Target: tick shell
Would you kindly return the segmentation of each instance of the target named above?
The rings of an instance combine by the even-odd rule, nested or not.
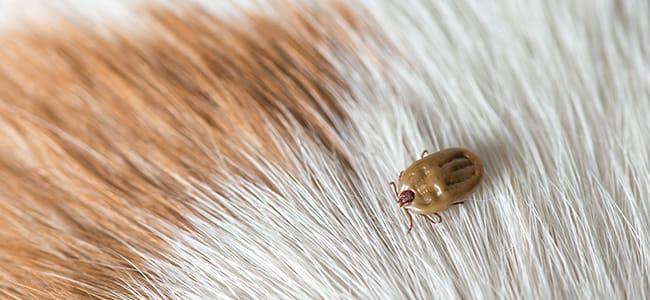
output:
[[[419,214],[428,215],[444,210],[455,203],[462,202],[464,197],[474,190],[483,177],[483,169],[479,158],[472,152],[463,148],[449,148],[432,154],[426,155],[414,162],[403,171],[398,181],[398,189],[400,196],[409,191],[414,193],[413,200],[407,203],[402,203],[404,208]]]

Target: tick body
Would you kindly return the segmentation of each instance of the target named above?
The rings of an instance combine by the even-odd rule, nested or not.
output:
[[[477,156],[469,150],[462,148],[450,148],[431,154],[425,151],[420,158],[401,172],[397,183],[391,182],[392,187],[398,204],[406,213],[408,220],[408,232],[410,232],[413,225],[411,213],[415,213],[423,216],[433,223],[440,223],[442,219],[438,212],[443,211],[452,205],[462,203],[464,198],[479,184],[483,176],[482,164]],[[436,220],[431,216],[436,216]]]

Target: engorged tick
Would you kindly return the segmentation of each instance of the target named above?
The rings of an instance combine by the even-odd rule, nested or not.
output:
[[[390,182],[398,204],[404,211],[408,219],[408,233],[413,228],[412,212],[422,215],[434,224],[442,222],[439,212],[446,209],[451,205],[464,203],[463,198],[473,190],[481,181],[483,174],[482,164],[477,156],[469,150],[461,148],[449,148],[429,155],[426,150],[422,153],[421,158],[413,163],[400,173],[397,183]],[[432,219],[432,215],[436,216],[437,220]]]

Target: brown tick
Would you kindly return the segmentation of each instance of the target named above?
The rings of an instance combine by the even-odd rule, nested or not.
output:
[[[397,183],[390,182],[399,206],[404,210],[408,219],[408,232],[412,230],[413,224],[411,212],[419,214],[435,224],[442,223],[442,218],[438,212],[445,210],[451,205],[464,203],[463,198],[473,190],[481,181],[483,174],[482,164],[477,156],[469,150],[461,148],[449,148],[429,155],[426,150],[422,153],[421,158],[413,163],[400,173]],[[437,220],[432,219],[432,215],[436,216]]]

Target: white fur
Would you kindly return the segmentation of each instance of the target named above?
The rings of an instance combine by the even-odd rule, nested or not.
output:
[[[159,287],[183,298],[235,297],[240,298],[472,298],[554,299],[559,298],[649,298],[650,251],[649,152],[650,83],[648,6],[646,2],[555,2],[523,4],[518,2],[478,3],[459,1],[411,1],[407,3],[367,1],[358,8],[373,13],[368,18],[379,24],[375,36],[358,36],[358,44],[343,53],[325,53],[354,89],[351,94],[339,95],[348,105],[351,122],[339,126],[357,176],[342,173],[340,163],[325,154],[325,147],[296,138],[299,147],[291,148],[299,175],[261,163],[260,168],[282,188],[277,194],[253,182],[233,181],[225,198],[205,192],[196,195],[204,215],[194,217],[199,232],[185,232],[168,239],[174,248],[173,267],[167,261],[150,261],[164,277]],[[418,219],[414,233],[405,235],[405,219],[396,206],[387,184],[424,149],[434,150],[460,145],[474,149],[485,162],[486,176],[481,187],[464,206],[444,212],[445,224],[433,227]],[[240,219],[232,219],[211,203],[216,200],[228,206]]]
[[[274,192],[260,184],[235,178],[226,183],[225,194],[214,193],[211,182],[187,181],[187,190],[197,201],[198,214],[190,217],[198,230],[192,232],[170,227],[176,235],[161,234],[171,249],[164,259],[147,257],[152,286],[148,298],[170,295],[180,299],[232,298],[326,298],[393,299],[397,298],[642,299],[650,297],[650,154],[647,149],[650,144],[650,8],[647,1],[429,1],[366,1],[353,5],[372,24],[373,34],[357,34],[347,29],[357,38],[337,52],[323,53],[352,87],[352,92],[334,91],[346,106],[350,119],[337,126],[356,174],[351,174],[329,153],[328,146],[311,142],[297,125],[295,141],[278,140],[292,158],[297,172],[290,173],[254,155],[250,157],[280,189]],[[396,205],[387,184],[423,150],[434,151],[455,145],[471,148],[484,160],[486,174],[482,185],[463,205],[443,212],[444,223],[433,227],[417,217],[414,232],[405,235],[405,219]],[[225,213],[217,202],[234,212],[236,219]]]

